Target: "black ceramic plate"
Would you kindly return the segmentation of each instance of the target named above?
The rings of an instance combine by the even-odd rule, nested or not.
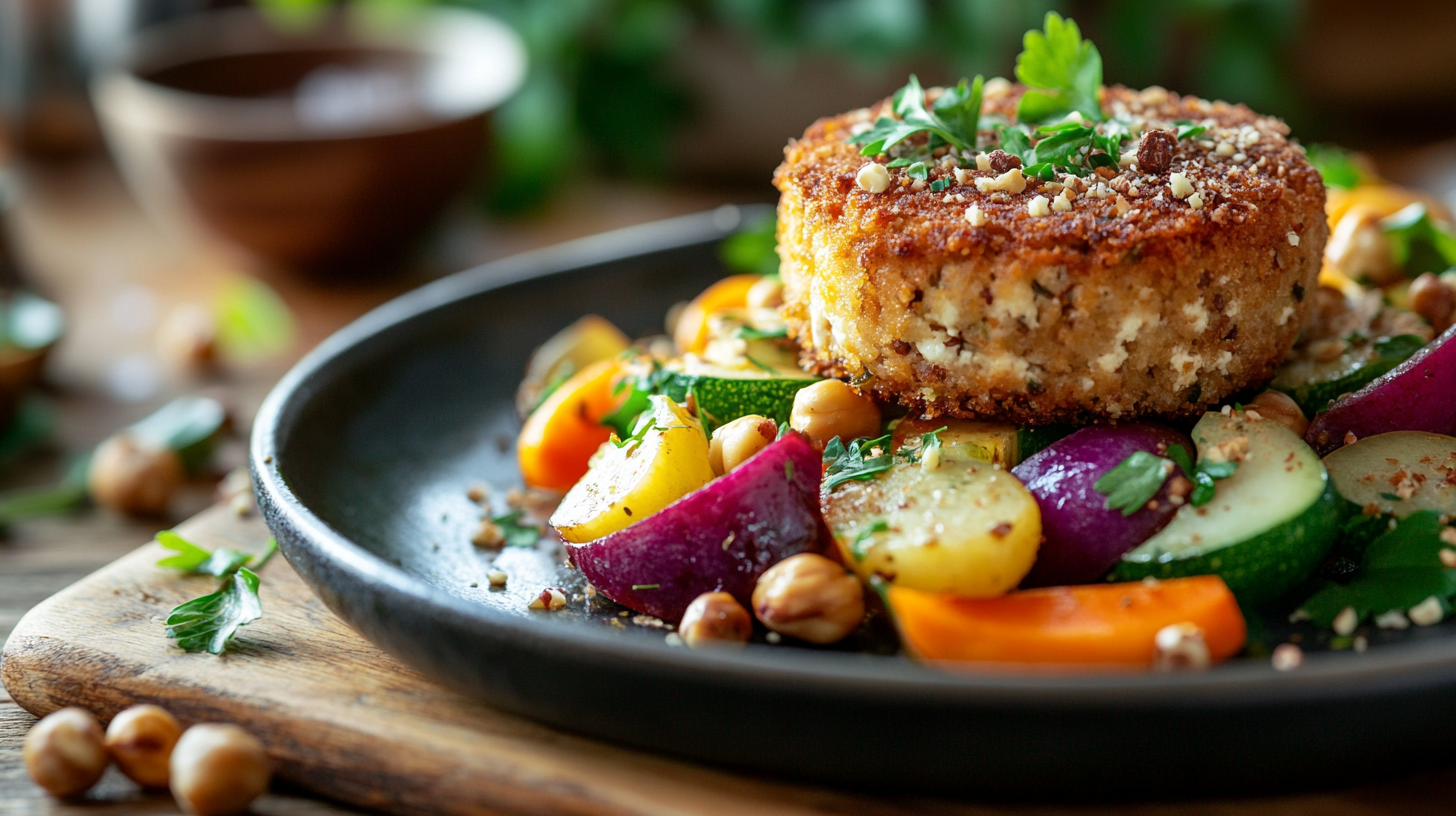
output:
[[[472,481],[491,485],[499,513],[504,492],[516,485],[514,392],[531,349],[580,314],[598,312],[636,336],[658,331],[666,308],[724,274],[715,247],[747,211],[724,210],[630,229],[472,270],[424,287],[376,310],[325,342],[283,379],[258,414],[250,452],[260,503],[285,555],[327,604],[370,640],[430,676],[497,706],[572,731],[708,762],[831,783],[903,790],[1037,796],[1197,794],[1349,782],[1384,768],[1450,756],[1448,725],[1456,711],[1456,632],[1444,627],[1410,631],[1396,642],[1375,642],[1367,652],[1316,652],[1296,672],[1276,673],[1266,658],[1245,657],[1203,674],[1029,674],[1010,671],[939,671],[895,655],[754,645],[741,653],[700,653],[667,644],[664,630],[636,625],[609,601],[577,601],[562,613],[529,612],[526,601],[547,584],[582,589],[555,548],[506,549],[497,562],[512,576],[506,591],[490,591],[484,574],[493,557],[469,544],[482,511],[465,496]]]

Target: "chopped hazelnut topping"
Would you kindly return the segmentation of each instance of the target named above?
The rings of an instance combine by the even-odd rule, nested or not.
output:
[[[1164,130],[1152,130],[1143,134],[1136,155],[1138,166],[1145,172],[1156,175],[1167,171],[1171,164],[1177,141],[1175,133]]]
[[[486,576],[490,586],[497,588],[506,586],[509,577],[507,573],[499,569],[492,569],[487,572]]]
[[[1453,547],[1456,547],[1456,528],[1447,527],[1441,531],[1439,538],[1440,541]]]
[[[1204,205],[1204,200],[1201,193],[1195,192],[1186,199],[1190,207],[1195,210],[1200,210]]]
[[[883,193],[890,185],[890,174],[884,166],[876,162],[872,162],[863,166],[856,175],[856,184],[862,189],[873,194]]]
[[[1037,195],[1028,204],[1028,213],[1034,217],[1040,217],[1050,215],[1049,201],[1045,196]]]
[[[505,536],[501,528],[490,519],[486,518],[482,520],[478,529],[470,541],[477,546],[491,548],[501,548],[505,542]]]
[[[990,171],[992,168],[989,153],[981,152],[976,155],[976,164],[977,170],[986,171]]]
[[[1156,671],[1197,670],[1207,669],[1212,663],[1210,652],[1201,629],[1190,621],[1167,626],[1157,632],[1154,640],[1155,650],[1153,664]]]
[[[556,587],[549,587],[542,590],[540,594],[530,601],[528,608],[532,610],[539,610],[554,611],[565,607],[567,602],[564,591]]]
[[[1294,643],[1282,643],[1274,649],[1271,658],[1272,667],[1277,671],[1291,671],[1302,665],[1304,658],[1302,649]]]
[[[1170,175],[1169,187],[1171,192],[1175,198],[1181,199],[1186,198],[1195,193],[1195,189],[1184,173],[1174,173]]]
[[[1069,195],[1069,190],[1064,189],[1052,202],[1052,210],[1059,212],[1067,212],[1072,210],[1073,208]]]
[[[1383,629],[1403,630],[1409,627],[1410,621],[1402,610],[1396,609],[1375,616],[1374,622],[1377,627]]]
[[[1119,194],[1116,198],[1115,203],[1115,210],[1119,216],[1126,216],[1131,212],[1132,208],[1128,200],[1123,195]]]
[[[1439,559],[1443,566],[1450,568],[1456,568],[1456,550],[1449,547],[1445,547],[1438,554]],[[1444,530],[1441,537],[1442,543],[1456,544],[1456,535],[1450,536],[1453,540],[1449,542],[1445,531]]]
[[[974,205],[966,210],[965,215],[966,220],[971,226],[976,227],[984,226],[987,220],[985,214],[979,206]]]
[[[1226,462],[1241,462],[1247,455],[1249,448],[1249,439],[1245,434],[1226,440],[1210,447],[1206,456],[1208,461],[1217,463]]]
[[[1431,596],[1410,609],[1407,614],[1410,620],[1418,626],[1429,626],[1439,623],[1444,617],[1444,608],[1439,598]]]
[[[1336,634],[1343,637],[1353,634],[1359,622],[1359,615],[1353,607],[1346,607],[1337,614],[1332,623],[1332,628]]]
[[[1297,247],[1300,245],[1300,237],[1296,232],[1290,231],[1285,235],[1290,246]]]
[[[975,184],[978,190],[984,193],[999,191],[1009,192],[1014,194],[1022,192],[1026,186],[1026,181],[1020,168],[1012,168],[993,179],[983,178],[975,178]]]
[[[1012,169],[1020,168],[1023,166],[1020,158],[1016,156],[1009,154],[998,148],[990,153],[988,156],[989,169],[997,173],[1004,173]]]

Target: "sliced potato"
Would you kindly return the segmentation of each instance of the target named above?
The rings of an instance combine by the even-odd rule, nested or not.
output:
[[[892,448],[897,451],[908,443],[911,448],[916,447],[920,435],[945,428],[939,435],[944,460],[997,464],[1007,469],[1018,463],[1018,428],[1008,423],[943,418],[939,419],[907,419],[897,424],[893,433]]]
[[[640,438],[605,443],[597,453],[586,476],[570,489],[549,522],[567,542],[585,544],[622,529],[653,514],[711,481],[715,475],[709,462],[708,440],[697,420],[667,396],[651,396],[651,425],[643,432],[644,419],[639,422]]]
[[[824,515],[846,563],[865,579],[878,574],[894,585],[930,592],[948,592],[971,598],[995,597],[1017,586],[1034,564],[1041,536],[1039,508],[1030,492],[1010,473],[987,463],[949,459],[933,470],[919,464],[901,463],[870,481],[845,483],[821,499]]]
[[[1380,512],[1404,518],[1418,511],[1432,511],[1442,515],[1456,513],[1456,437],[1418,431],[1396,431],[1362,438],[1325,456],[1324,462],[1336,490],[1346,499],[1362,507],[1375,506]]]

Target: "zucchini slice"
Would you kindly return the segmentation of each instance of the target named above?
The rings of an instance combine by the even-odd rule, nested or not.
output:
[[[1305,357],[1296,357],[1285,364],[1276,375],[1270,387],[1288,394],[1308,416],[1324,411],[1332,401],[1344,394],[1357,391],[1406,360],[1427,343],[1420,336],[1405,334],[1354,345],[1334,361],[1321,362]]]
[[[1341,503],[1330,484],[1328,474],[1313,450],[1287,428],[1270,420],[1248,421],[1240,412],[1229,416],[1209,412],[1191,432],[1202,460],[1215,450],[1242,456],[1238,471],[1218,483],[1215,498],[1201,508],[1186,503],[1164,529],[1126,554],[1109,576],[1116,581],[1219,574],[1242,602],[1259,603],[1278,597],[1308,576],[1322,561],[1338,535]]]
[[[1443,515],[1456,514],[1456,437],[1417,431],[1397,431],[1363,438],[1325,456],[1324,463],[1337,492],[1369,515],[1388,514],[1403,519],[1418,511],[1427,510]]]
[[[796,369],[731,368],[694,361],[690,358],[676,370],[669,369],[660,375],[660,392],[679,402],[685,402],[692,395],[705,431],[711,435],[713,429],[740,417],[755,414],[770,418],[779,423],[788,422],[797,391],[820,379]]]

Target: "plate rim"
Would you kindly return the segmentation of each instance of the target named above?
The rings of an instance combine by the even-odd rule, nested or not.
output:
[[[997,705],[1123,709],[1130,703],[1168,708],[1277,706],[1293,702],[1329,702],[1456,684],[1456,636],[1383,646],[1364,652],[1312,653],[1296,671],[1276,672],[1268,660],[1247,659],[1205,673],[1180,673],[1032,670],[1025,666],[938,670],[906,658],[752,645],[738,652],[692,650],[561,621],[513,615],[455,596],[382,559],[321,520],[288,486],[277,466],[289,424],[330,369],[384,333],[459,302],[522,282],[576,273],[597,265],[722,240],[752,216],[771,210],[771,205],[723,206],[713,210],[619,229],[488,263],[436,280],[382,304],[331,335],[297,362],[276,384],[258,409],[248,447],[255,493],[271,529],[283,524],[296,536],[277,536],[286,557],[295,546],[344,574],[355,586],[367,587],[394,602],[412,604],[430,618],[488,629],[520,650],[572,655],[575,662],[630,660],[642,669],[691,676],[696,682],[757,686],[807,683],[816,696],[967,706]],[[433,676],[433,672],[364,634],[384,650]]]

